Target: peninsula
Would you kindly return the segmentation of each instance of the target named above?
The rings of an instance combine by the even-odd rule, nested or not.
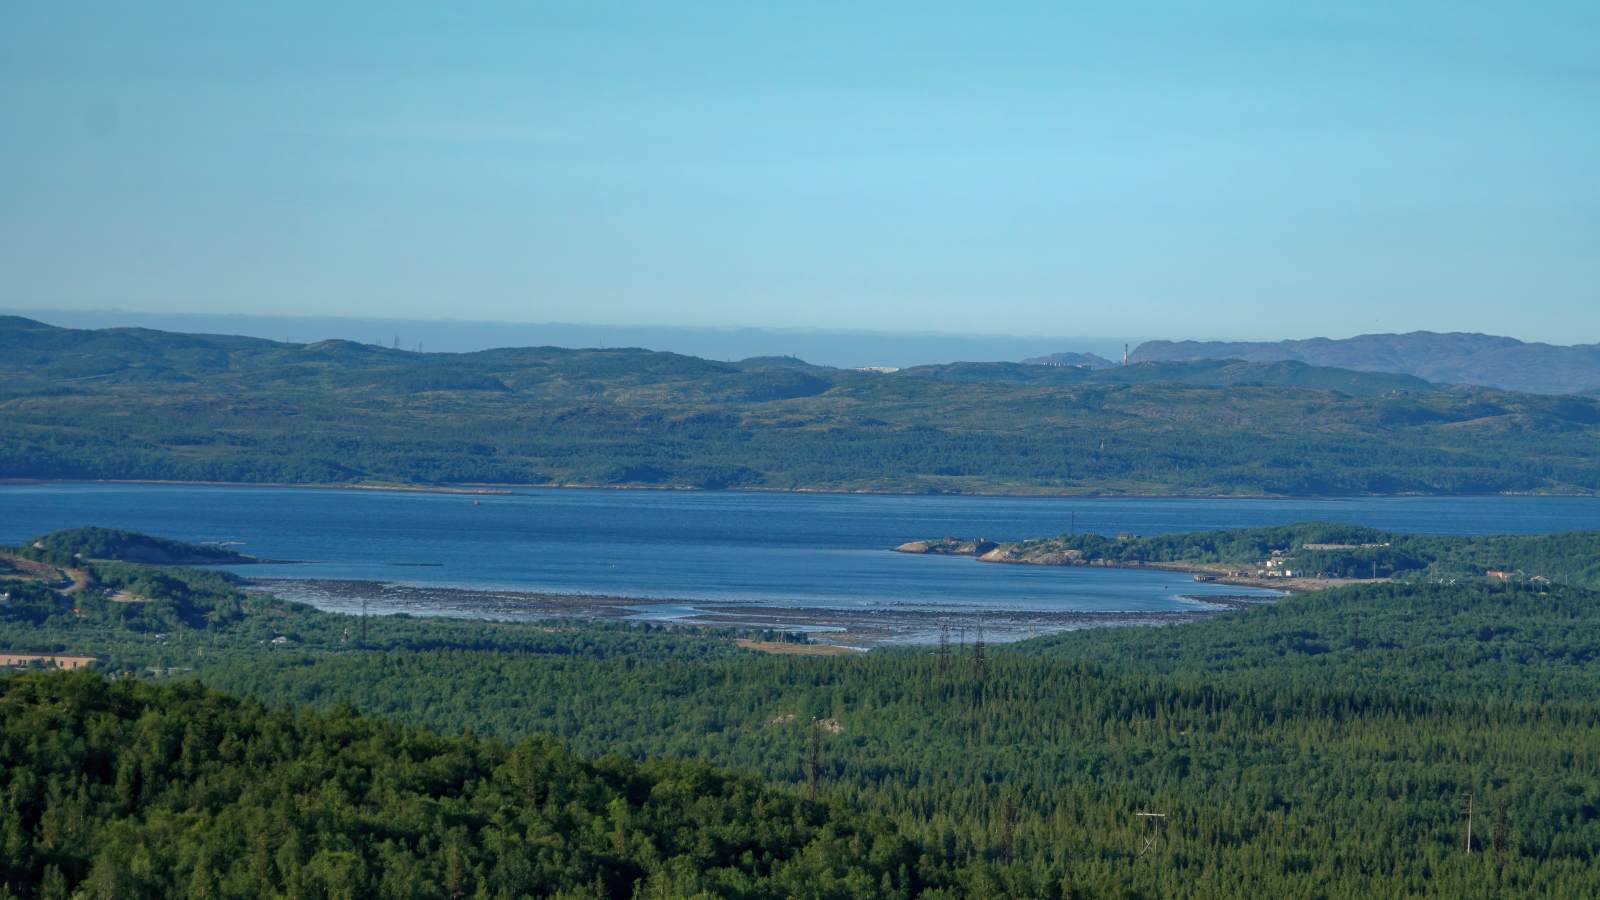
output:
[[[1387,581],[1426,581],[1451,584],[1478,581],[1523,581],[1535,586],[1556,581],[1585,585],[1600,583],[1600,566],[1593,551],[1600,546],[1600,533],[1586,532],[1536,536],[1431,536],[1399,534],[1358,526],[1313,522],[1270,527],[1149,536],[1081,534],[1007,542],[951,537],[908,541],[893,549],[907,554],[969,556],[982,562],[1027,565],[1150,568],[1191,573],[1197,580],[1302,593],[1336,587]]]

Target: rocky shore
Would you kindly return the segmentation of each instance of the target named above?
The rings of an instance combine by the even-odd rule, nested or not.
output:
[[[1241,573],[1238,566],[1195,562],[1151,562],[1132,560],[1086,559],[1080,550],[1058,547],[1047,541],[1005,542],[947,537],[906,542],[894,548],[895,552],[920,555],[966,556],[988,563],[1058,566],[1077,566],[1132,569],[1149,569],[1187,573],[1197,580],[1243,587],[1255,587],[1294,593],[1302,593],[1346,585],[1371,582],[1355,579],[1301,577],[1259,577]]]

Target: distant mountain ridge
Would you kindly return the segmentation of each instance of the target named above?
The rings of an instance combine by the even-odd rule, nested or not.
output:
[[[460,353],[514,346],[605,347],[643,347],[727,362],[752,357],[795,356],[816,364],[846,368],[862,366],[904,367],[946,360],[1012,360],[1071,347],[1119,357],[1125,338],[1038,334],[1006,335],[737,327],[591,325],[567,323],[532,323],[380,318],[7,309],[0,305],[0,318],[10,313],[69,329],[139,328],[174,333],[240,335],[287,343],[308,343],[333,338],[411,350]]]
[[[1217,387],[1246,386],[1300,388],[1363,396],[1439,391],[1439,387],[1412,375],[1315,366],[1295,361],[1263,363],[1208,359],[1191,361],[1134,363],[1124,366],[1045,365],[1028,363],[957,363],[911,367],[897,373],[904,378],[918,377],[958,383],[1001,383],[1063,386],[1097,384],[1166,384]]]
[[[1130,356],[1134,362],[1160,362],[1233,359],[1255,362],[1297,361],[1316,366],[1406,374],[1437,383],[1465,384],[1552,395],[1600,390],[1600,344],[1564,346],[1525,342],[1512,338],[1473,333],[1440,333],[1420,331],[1403,334],[1370,334],[1344,339],[1320,338],[1271,342],[1151,341],[1139,345]]]

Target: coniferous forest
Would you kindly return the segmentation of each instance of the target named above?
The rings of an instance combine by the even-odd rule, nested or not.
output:
[[[0,680],[6,889],[16,896],[934,896],[1115,897],[1592,896],[1600,884],[1600,597],[1581,574],[1546,582],[1389,581],[1299,596],[1179,626],[1089,630],[999,646],[965,634],[942,644],[836,657],[765,655],[735,648],[728,633],[572,622],[534,625],[379,616],[351,635],[352,619],[241,590],[231,577],[197,570],[75,558],[71,533],[16,552],[17,565],[78,562],[93,579],[72,612],[45,586],[10,591],[0,637],[9,648],[101,654],[97,673],[27,674]],[[1520,541],[1526,559],[1595,542],[1593,534]],[[1464,538],[1453,550],[1466,562],[1506,548]],[[107,600],[118,589],[155,596],[140,605]],[[84,534],[115,556],[117,532]]]

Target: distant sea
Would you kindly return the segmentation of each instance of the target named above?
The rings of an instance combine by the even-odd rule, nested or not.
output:
[[[231,334],[303,344],[333,338],[432,352],[464,352],[514,346],[605,347],[639,347],[718,360],[736,360],[759,356],[794,356],[816,365],[843,367],[875,366],[906,367],[929,363],[1011,361],[1065,351],[1096,353],[1108,359],[1120,359],[1124,339],[1059,336],[975,335],[947,333],[896,333],[844,330],[585,325],[565,323],[526,323],[338,317],[136,312],[112,310],[0,310],[62,327],[79,328],[138,327],[177,332]]]

